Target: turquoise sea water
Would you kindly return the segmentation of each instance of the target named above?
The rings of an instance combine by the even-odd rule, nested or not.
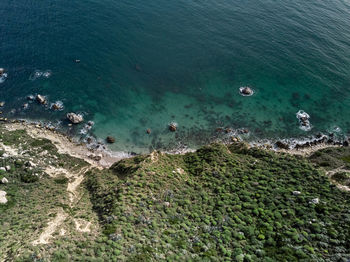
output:
[[[173,1],[151,0],[147,1],[101,0],[76,1],[60,0],[0,0],[0,67],[7,69],[8,77],[0,86],[0,101],[5,101],[4,116],[50,121],[66,132],[78,134],[83,125],[69,129],[64,119],[67,112],[82,112],[87,120],[93,120],[96,126],[90,131],[95,136],[102,139],[109,135],[115,136],[117,141],[112,147],[113,150],[144,152],[154,149],[168,149],[184,145],[193,148],[226,135],[215,130],[220,127],[235,129],[246,128],[251,132],[244,139],[281,138],[302,137],[339,128],[346,135],[350,129],[350,2],[343,0],[326,1],[219,0]],[[47,96],[50,102],[61,100],[65,107],[63,111],[56,112],[32,102],[26,110],[22,108],[28,94],[39,94]],[[301,109],[309,113],[312,129],[307,132],[300,129],[296,113]],[[241,97],[238,91],[239,86],[250,86],[256,91],[252,97]],[[35,70],[51,70],[52,74],[49,78],[29,79]],[[170,121],[178,122],[178,131],[174,133],[168,131],[167,126]],[[149,128],[153,131],[149,136],[145,131]]]

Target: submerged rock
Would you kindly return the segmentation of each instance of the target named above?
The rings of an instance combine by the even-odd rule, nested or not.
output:
[[[147,134],[151,134],[151,129],[147,129],[146,132]]]
[[[115,138],[111,136],[107,136],[106,140],[108,144],[109,142],[110,144],[115,143]]]
[[[45,97],[39,94],[36,96],[36,98],[37,102],[43,105],[46,105],[47,103],[47,101]]]
[[[82,122],[84,121],[82,120],[84,120],[82,115],[74,113],[69,113],[67,114],[67,118],[71,123],[76,124],[78,124]]]

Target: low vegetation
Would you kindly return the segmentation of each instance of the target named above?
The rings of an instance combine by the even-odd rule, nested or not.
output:
[[[182,155],[169,155],[158,152],[119,161],[109,169],[100,170],[91,169],[85,174],[85,178],[78,191],[79,197],[74,205],[70,202],[66,186],[74,180],[65,174],[48,175],[47,168],[63,169],[73,173],[86,168],[88,164],[82,160],[58,153],[54,145],[48,140],[31,138],[23,131],[7,131],[0,126],[0,166],[10,166],[8,171],[0,171],[0,179],[6,177],[10,183],[0,184],[0,189],[7,192],[8,203],[0,205],[0,260],[11,261],[312,261],[348,261],[350,257],[350,192],[341,191],[332,181],[345,185],[349,180],[350,150],[342,147],[321,150],[308,158],[251,148],[241,143],[229,145],[213,144],[202,148],[195,152]],[[55,231],[46,244],[32,244],[60,212],[65,214],[64,221]],[[76,221],[85,221],[91,223],[89,230],[79,229]],[[9,148],[19,150],[19,155],[9,155]],[[328,173],[333,172],[330,181]]]

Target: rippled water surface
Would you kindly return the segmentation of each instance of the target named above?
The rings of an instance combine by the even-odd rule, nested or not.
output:
[[[206,143],[216,137],[224,137],[226,132],[218,132],[217,128],[246,129],[251,132],[244,135],[247,139],[299,137],[338,128],[340,132],[349,133],[350,124],[350,1],[336,1],[240,0],[167,1],[153,0],[146,1],[102,0],[75,1],[61,0],[0,0],[0,66],[7,70],[8,76],[5,82],[0,84],[0,101],[5,101],[4,114],[11,117],[47,120],[66,128],[65,114],[72,111],[84,114],[85,120],[94,120],[95,126],[90,132],[102,139],[109,135],[116,137],[116,143],[111,147],[115,150],[143,152],[156,148],[172,148],[182,144],[193,147]],[[63,111],[54,112],[35,103],[29,103],[28,109],[22,109],[28,94],[39,94],[47,96],[50,103],[60,100],[65,106]],[[300,109],[310,114],[311,131],[301,131],[296,114]],[[240,86],[251,86],[255,92],[253,96],[243,97],[238,93]],[[178,123],[177,132],[169,132],[167,126],[172,120]],[[51,73],[34,77],[35,70]],[[72,132],[79,132],[82,126],[73,127]],[[145,132],[149,127],[151,134]]]

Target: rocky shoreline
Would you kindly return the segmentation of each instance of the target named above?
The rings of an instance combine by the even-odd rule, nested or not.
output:
[[[5,125],[7,130],[14,130],[25,129],[29,135],[38,138],[38,137],[48,139],[54,143],[62,153],[67,153],[75,157],[83,159],[94,166],[100,168],[105,168],[109,167],[114,163],[122,159],[131,157],[137,154],[133,153],[121,152],[115,152],[108,149],[104,143],[100,142],[91,143],[93,141],[74,141],[74,138],[57,130],[53,125],[36,122],[31,122],[26,120],[10,119],[0,117],[0,124]],[[333,133],[327,135],[319,134],[314,137],[304,139],[304,140],[291,139],[271,140],[246,143],[251,147],[256,147],[285,153],[301,155],[309,155],[318,150],[328,147],[332,147],[349,146],[350,142],[348,138],[342,139],[337,139]],[[165,153],[174,154],[183,154],[195,151],[194,149],[184,148],[180,148],[173,150],[165,150]],[[222,142],[226,144],[234,142],[246,142],[238,136],[234,135],[227,140]],[[106,143],[111,143],[113,138],[110,138]]]

